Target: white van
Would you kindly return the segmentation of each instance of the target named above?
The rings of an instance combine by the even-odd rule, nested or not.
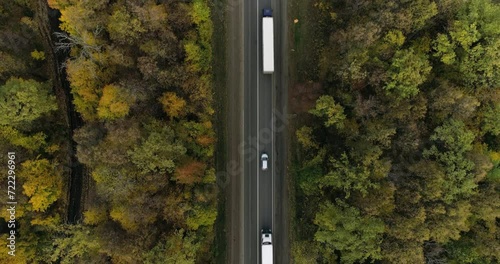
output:
[[[268,155],[265,153],[264,152],[261,156],[262,166],[262,170],[267,170],[268,168]]]

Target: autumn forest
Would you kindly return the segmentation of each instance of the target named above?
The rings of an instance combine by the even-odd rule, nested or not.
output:
[[[295,241],[291,249],[296,263],[399,263],[497,263],[500,259],[500,191],[500,6],[498,1],[483,0],[463,1],[444,0],[392,1],[319,1],[310,7],[308,16],[322,17],[313,23],[307,44],[316,50],[313,58],[295,58],[305,64],[297,66],[297,82],[320,82],[322,87],[309,111],[298,113],[295,130],[297,154],[293,154],[295,193]],[[305,34],[296,25],[295,34]]]
[[[3,154],[15,150],[18,206],[16,214],[20,226],[15,259],[6,254],[7,234],[2,235],[0,262],[7,263],[65,263],[206,263],[210,261],[214,236],[213,225],[217,215],[214,160],[214,141],[211,63],[211,47],[212,25],[208,3],[204,0],[186,1],[170,1],[166,4],[153,1],[87,1],[59,0],[47,1],[2,1],[0,8],[0,55],[0,102],[0,147]],[[65,210],[71,200],[67,192],[69,184],[68,173],[76,168],[78,162],[83,180],[81,207],[83,215],[77,224],[72,224]],[[65,95],[58,86],[68,85],[71,92]],[[57,80],[56,74],[62,72],[67,80]],[[67,153],[74,153],[76,159],[72,163]],[[2,210],[3,218],[8,219],[8,211]],[[76,114],[65,115],[73,107]],[[2,156],[2,163],[7,165],[7,157]]]

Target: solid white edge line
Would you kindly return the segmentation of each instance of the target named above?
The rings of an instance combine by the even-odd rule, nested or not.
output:
[[[257,21],[257,53],[256,51],[257,57],[257,68],[256,75],[257,81],[256,79],[257,91],[257,123],[256,127],[257,131],[256,154],[257,162],[257,170],[256,174],[257,178],[257,218],[256,222],[257,228],[257,240],[258,244],[257,251],[257,263],[261,262],[260,258],[261,252],[260,253],[261,248],[260,241],[260,220],[259,216],[260,208],[260,202],[259,204],[260,199],[259,195],[260,191],[259,189],[260,167],[260,153],[259,149],[260,145],[259,136],[259,125],[260,127],[259,118],[259,91],[260,87],[259,82],[260,78],[260,61],[259,57],[261,52],[260,45],[260,35],[262,30],[261,25],[259,7],[259,1],[257,0],[256,3],[257,10],[256,14],[257,18],[256,23]]]
[[[275,149],[274,150],[275,144],[275,127],[274,129],[275,122],[274,118],[275,108],[275,83],[276,69],[277,69],[276,65],[276,61],[273,57],[274,68],[274,72],[272,76],[271,87],[272,94],[271,98],[271,105],[272,113],[271,117],[272,143],[271,147],[273,156],[276,157]],[[274,223],[275,219],[274,214],[274,193],[275,169],[275,165],[272,168],[272,186],[271,190],[272,194],[271,207],[272,211],[271,212],[271,216],[272,220],[271,225],[272,232],[274,233]],[[275,45],[276,33],[275,35],[276,29],[275,22],[276,15],[275,8],[273,8],[273,48],[273,56],[275,57],[276,52],[275,52]],[[273,263],[276,256],[274,252],[276,248],[276,236],[272,236],[275,238],[273,242]],[[276,158],[273,158],[273,165],[277,164],[276,162]]]
[[[241,102],[243,106],[241,113],[241,118],[243,125],[243,129],[241,129],[241,139],[245,140],[245,102],[244,100],[246,92],[245,85],[245,72],[247,67],[245,65],[245,59],[246,55],[245,53],[248,48],[248,43],[249,42],[245,43],[245,25],[249,23],[245,21],[246,16],[244,10],[245,5],[243,3],[239,10],[240,13],[243,18],[241,25],[241,36],[243,47],[243,52],[239,54],[241,54],[242,58],[240,58],[240,66],[243,71],[243,77],[240,81],[240,84],[243,89],[240,96]],[[240,228],[239,232],[241,232],[240,249],[240,263],[244,263],[245,259],[245,240],[246,242],[245,235],[245,199],[248,197],[245,197],[245,166],[245,150],[240,155],[240,160],[242,167],[240,177],[242,177],[240,180],[240,207],[241,205],[240,214]]]

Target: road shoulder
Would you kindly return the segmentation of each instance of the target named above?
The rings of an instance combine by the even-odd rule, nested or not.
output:
[[[227,144],[225,148],[227,155],[220,173],[225,176],[226,198],[225,204],[227,239],[227,256],[226,263],[243,263],[243,246],[242,239],[243,233],[242,218],[243,208],[241,204],[243,200],[242,193],[242,169],[243,161],[239,152],[238,147],[243,138],[243,83],[244,79],[243,64],[243,13],[241,0],[227,0],[224,6],[226,22],[225,23],[226,34],[225,38],[226,42],[226,65],[225,70],[227,78],[226,83],[227,98],[226,105],[227,106],[226,117],[227,124],[226,129],[226,134]]]

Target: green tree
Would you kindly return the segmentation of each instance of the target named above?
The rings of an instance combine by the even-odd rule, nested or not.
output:
[[[492,165],[492,169],[488,172],[487,176],[487,180],[493,182],[500,182],[500,152],[491,152],[489,155],[491,161],[493,166]]]
[[[313,130],[312,128],[307,126],[304,126],[299,129],[296,132],[297,141],[306,149],[315,149],[319,148],[319,146],[315,141],[312,134],[313,134]]]
[[[91,229],[82,225],[62,225],[57,235],[53,242],[53,246],[51,260],[53,262],[58,262],[64,264],[68,264],[82,261],[89,263],[94,262],[99,262],[99,251],[101,247],[96,235]]]
[[[439,34],[435,42],[436,56],[440,57],[442,62],[451,66],[451,71],[458,71],[458,81],[468,84],[474,88],[493,87],[497,87],[500,83],[500,76],[499,72],[500,64],[500,54],[498,50],[500,46],[500,19],[498,14],[500,14],[500,6],[490,0],[479,0],[475,1],[465,2],[459,9],[449,26],[449,37],[443,34]],[[456,59],[458,63],[454,63]]]
[[[208,62],[204,62],[204,53],[201,47],[192,41],[188,42],[184,45],[184,49],[186,53],[186,60],[189,64],[188,69],[192,70],[191,71],[196,73],[202,71],[207,63]]]
[[[213,28],[212,21],[210,18],[211,14],[209,5],[208,1],[202,0],[194,0],[192,8],[190,14],[192,21],[197,25],[197,29],[199,37],[199,42],[204,51],[201,58],[202,63],[201,64],[203,70],[206,71],[210,69],[211,55],[212,55],[211,48],[211,41],[213,32]]]
[[[486,106],[486,110],[484,112],[484,118],[483,125],[482,127],[484,132],[489,132],[492,134],[496,136],[500,135],[500,103],[496,103],[493,107],[491,106]]]
[[[446,173],[445,169],[438,163],[434,161],[428,160],[423,160],[409,167],[409,170],[413,173],[418,177],[422,179],[422,184],[424,187],[421,193],[422,197],[427,201],[438,201],[442,200],[445,194],[446,190],[444,187],[446,179]]]
[[[387,72],[389,79],[384,89],[389,92],[393,91],[397,93],[398,96],[404,99],[414,96],[419,92],[419,86],[426,81],[429,74],[432,68],[426,56],[423,54],[416,53],[413,49],[408,49],[404,50],[400,50],[395,53],[390,66]]]
[[[17,126],[34,120],[48,113],[57,109],[57,105],[54,96],[50,94],[49,84],[40,83],[33,80],[26,80],[19,78],[10,78],[4,85],[0,86],[0,125],[4,125]]]
[[[411,210],[407,210],[404,214],[400,213],[396,213],[390,216],[389,220],[390,225],[388,225],[387,234],[396,239],[404,241],[415,241],[419,243],[423,243],[424,241],[429,239],[429,230],[425,224],[426,213],[424,208],[416,202],[414,203],[409,204],[416,207]]]
[[[425,263],[425,260],[422,243],[418,241],[408,240],[400,240],[389,237],[385,238],[381,246],[382,250],[383,259],[389,263]]]
[[[158,121],[154,121],[144,127],[148,136],[143,140],[141,144],[128,152],[132,161],[141,171],[144,174],[151,172],[160,173],[173,173],[176,166],[176,161],[186,154],[186,148],[176,138],[174,131],[169,126],[162,124]]]
[[[393,46],[400,47],[404,44],[405,40],[405,37],[401,31],[397,30],[391,30],[385,35],[384,40],[388,45]]]
[[[188,212],[188,215],[186,219],[186,223],[190,230],[197,230],[202,226],[204,226],[211,227],[214,223],[217,216],[217,211],[215,208],[206,206],[195,206],[192,211]]]
[[[475,46],[468,52],[466,57],[463,57],[462,62],[459,66],[459,71],[464,82],[478,88],[487,87],[497,87],[500,83],[500,74],[498,73],[500,68],[500,52],[497,51],[500,49],[500,39],[497,39],[494,43],[487,45],[479,44]]]
[[[417,1],[405,2],[397,1],[393,1],[389,4],[384,4],[385,8],[386,7],[394,13],[394,21],[388,26],[394,26],[405,30],[411,32],[415,32],[423,28],[429,21],[432,18],[438,13],[436,2],[431,0],[415,0]],[[400,5],[395,11],[391,8],[391,4]]]
[[[430,204],[426,206],[426,217],[427,215],[426,223],[430,233],[430,239],[443,244],[451,240],[456,240],[460,238],[461,232],[468,231],[469,227],[468,219],[471,215],[470,211],[471,207],[470,202],[461,200],[456,202],[452,205],[447,206],[443,204],[437,203]]]
[[[351,164],[346,154],[344,152],[339,160],[331,159],[332,169],[331,171],[319,180],[320,187],[332,186],[337,189],[343,190],[346,194],[346,198],[350,197],[351,192],[356,191],[366,195],[370,189],[378,187],[378,184],[370,179],[371,173],[370,168],[363,166],[356,166],[355,164]]]
[[[329,127],[334,125],[338,128],[343,128],[343,122],[346,117],[344,114],[344,110],[342,106],[336,103],[333,97],[326,95],[318,98],[316,102],[315,107],[308,112],[314,115],[326,119],[324,123],[325,127]]]
[[[194,264],[196,259],[196,254],[201,245],[196,238],[196,233],[186,232],[182,229],[176,231],[165,239],[161,239],[151,250],[143,254],[144,263],[148,264],[165,263],[188,264]]]
[[[430,148],[423,151],[423,157],[430,159],[435,159],[445,167],[446,177],[443,183],[443,199],[446,203],[450,203],[459,197],[467,197],[474,193],[474,190],[477,186],[474,175],[471,173],[474,168],[474,163],[467,158],[466,154],[473,148],[472,143],[474,139],[474,134],[468,130],[463,122],[451,119],[446,122],[441,126],[436,128],[430,138],[435,143]]]
[[[293,256],[294,262],[295,263],[300,264],[317,263],[318,249],[309,241],[297,241],[292,245],[291,250]]]
[[[189,121],[187,122],[182,122],[182,125],[178,129],[177,133],[180,139],[184,142],[187,149],[193,152],[195,156],[199,157],[200,159],[205,160],[213,156],[214,152],[215,133],[212,127],[211,121],[199,122]]]
[[[456,55],[454,50],[455,48],[454,44],[451,43],[449,38],[447,35],[439,33],[435,41],[434,42],[434,49],[435,51],[434,56],[439,57],[441,61],[445,64],[450,65],[454,63],[456,58]]]
[[[121,43],[131,44],[138,39],[145,30],[140,20],[135,16],[128,11],[126,7],[123,3],[118,3],[113,6],[113,12],[109,18],[107,26],[107,29],[110,35],[111,39]]]
[[[324,243],[332,250],[339,250],[341,255],[341,262],[346,263],[362,262],[369,259],[374,260],[381,259],[381,252],[380,245],[385,226],[382,220],[375,218],[362,216],[359,210],[343,203],[337,200],[338,205],[327,202],[321,207],[315,218],[314,223],[319,226],[314,238],[318,242]]]
[[[324,171],[322,166],[325,154],[326,153],[325,149],[320,149],[313,158],[304,162],[297,171],[297,185],[300,186],[301,191],[308,195],[316,194],[318,191],[318,186],[319,188],[318,182],[322,179],[324,175]]]

